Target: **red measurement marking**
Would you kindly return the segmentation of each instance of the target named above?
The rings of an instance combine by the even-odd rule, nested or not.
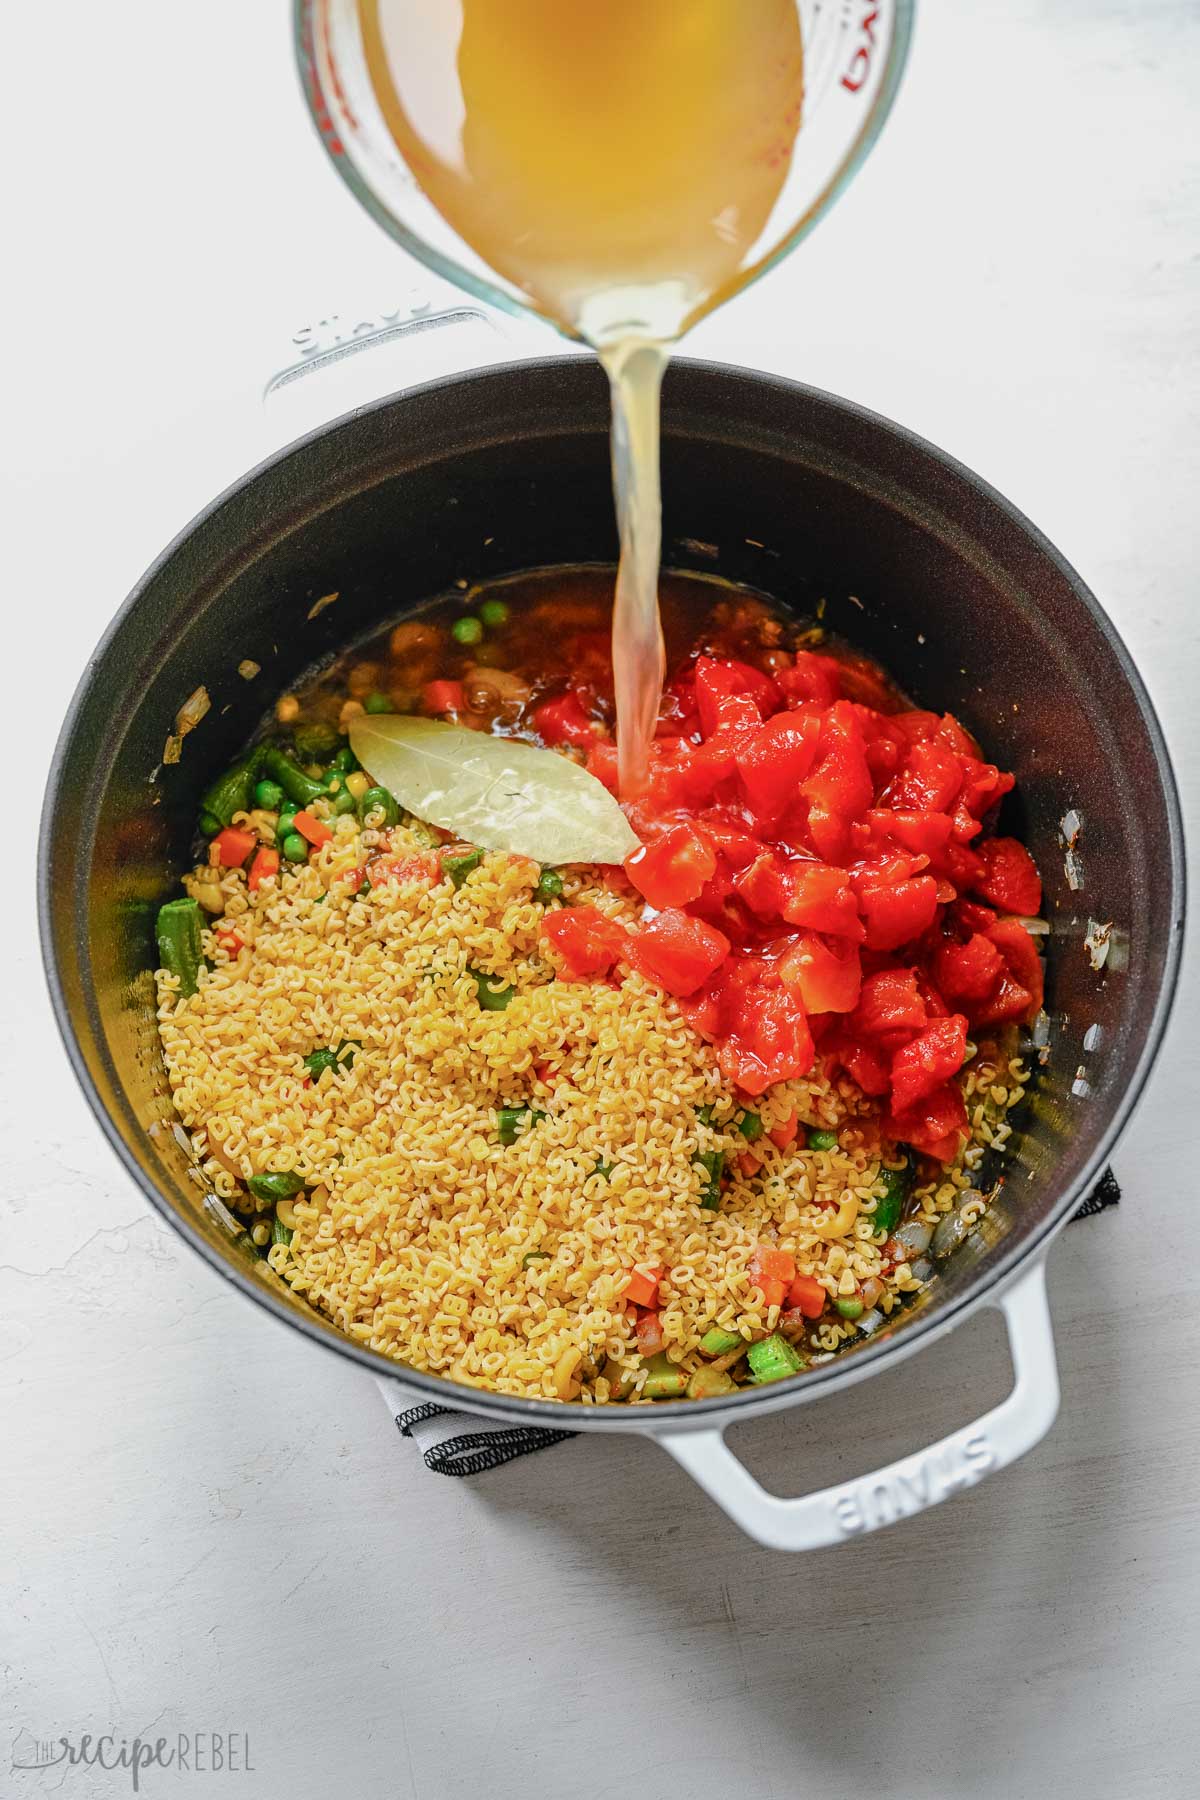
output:
[[[867,0],[859,26],[864,40],[857,45],[848,67],[841,77],[841,85],[850,92],[855,93],[862,88],[870,72],[872,58],[876,47],[875,27],[879,18],[879,7],[871,0]]]

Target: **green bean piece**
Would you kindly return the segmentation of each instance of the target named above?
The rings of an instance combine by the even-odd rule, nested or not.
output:
[[[382,822],[380,828],[391,828],[399,822],[399,808],[395,799],[387,789],[380,786],[375,786],[366,790],[359,804],[359,818],[364,822],[374,813],[378,812],[382,814]]]
[[[747,1141],[754,1141],[762,1135],[763,1127],[761,1118],[758,1114],[751,1112],[744,1112],[737,1122],[738,1130]]]
[[[442,873],[449,878],[456,890],[462,887],[469,875],[481,865],[483,853],[478,848],[459,854],[444,854],[441,859]]]
[[[607,1183],[611,1181],[611,1177],[616,1167],[615,1163],[606,1161],[602,1156],[595,1164],[592,1173],[601,1176]]]
[[[279,784],[267,777],[257,782],[252,793],[256,806],[269,811],[280,812],[283,808],[285,796]]]
[[[465,646],[472,646],[481,642],[483,635],[483,624],[479,618],[469,615],[457,619],[451,627],[451,633],[456,642]]]
[[[308,776],[295,760],[278,745],[269,745],[262,751],[262,763],[267,775],[279,785],[294,807],[302,808],[325,796],[325,790],[321,781]]]
[[[675,1398],[684,1396],[689,1382],[685,1372],[671,1361],[664,1350],[642,1360],[647,1372],[647,1378],[642,1388],[643,1397],[652,1399]]]
[[[293,831],[283,836],[279,841],[279,846],[282,856],[289,861],[297,863],[308,861],[309,846],[303,835]]]
[[[739,1333],[715,1326],[710,1328],[704,1333],[699,1342],[700,1352],[709,1357],[716,1357],[724,1355],[740,1346],[744,1341]]]
[[[751,1345],[748,1352],[748,1361],[752,1381],[756,1384],[763,1384],[784,1378],[800,1371],[805,1365],[805,1360],[787,1340],[777,1332],[765,1339]]]
[[[282,1223],[279,1218],[275,1217],[272,1222],[271,1231],[271,1241],[273,1245],[279,1244],[290,1246],[293,1236],[293,1231]]]
[[[698,1153],[693,1159],[693,1166],[700,1168],[707,1178],[700,1189],[699,1204],[703,1210],[719,1210],[722,1195],[721,1180],[724,1169],[724,1156],[719,1150],[706,1150]]]
[[[368,714],[386,714],[394,712],[395,708],[392,701],[388,695],[377,691],[368,695],[364,702],[364,711]]]
[[[913,1171],[912,1159],[908,1158],[901,1169],[881,1168],[879,1179],[884,1187],[883,1196],[877,1201],[872,1219],[874,1237],[881,1238],[889,1236],[899,1223],[904,1204],[911,1186]]]
[[[203,810],[199,814],[198,822],[200,835],[207,839],[217,835],[222,828],[220,819],[215,815]]]
[[[497,1131],[500,1143],[504,1145],[510,1145],[514,1143],[521,1128],[527,1125],[532,1126],[546,1119],[548,1115],[543,1111],[525,1106],[516,1107],[501,1107],[496,1112]]]
[[[354,752],[348,744],[343,744],[336,752],[330,761],[330,768],[343,774],[357,771],[361,766]]]
[[[711,1127],[714,1123],[715,1113],[715,1105],[707,1104],[698,1109],[697,1114],[698,1122],[707,1127]]]
[[[484,626],[491,628],[496,628],[504,624],[509,616],[509,609],[506,603],[498,599],[485,599],[478,608],[478,615]]]
[[[552,1260],[549,1252],[541,1251],[529,1251],[522,1256],[521,1263],[522,1268],[527,1268],[542,1260]]]
[[[324,763],[338,748],[341,741],[339,732],[331,724],[316,722],[308,722],[295,725],[292,733],[297,759],[303,763]]]
[[[271,1202],[292,1198],[304,1189],[304,1181],[299,1175],[290,1172],[269,1172],[249,1177],[247,1186],[251,1194],[260,1201]]]
[[[807,1134],[807,1144],[809,1148],[820,1151],[831,1151],[838,1148],[838,1137],[835,1131],[820,1129],[810,1129]]]
[[[844,1318],[851,1321],[858,1319],[864,1311],[864,1302],[858,1297],[839,1297],[834,1302],[837,1312]]]
[[[178,898],[164,904],[158,911],[156,922],[156,938],[160,966],[179,980],[179,994],[184,997],[194,996],[198,987],[198,976],[202,961],[202,914],[198,903],[192,898]]]
[[[534,899],[544,904],[555,898],[561,897],[564,890],[563,878],[560,872],[552,868],[543,868],[534,891]]]
[[[258,771],[260,751],[256,749],[232,764],[206,791],[201,798],[200,807],[202,829],[206,836],[215,835],[215,831],[208,831],[208,824],[216,818],[218,830],[229,826],[236,812],[247,812],[251,810]]]
[[[472,967],[467,970],[477,985],[478,1003],[482,1010],[491,1011],[502,1011],[507,1008],[517,991],[514,986],[508,985],[497,987],[493,985],[498,978],[485,972]]]
[[[736,1383],[727,1371],[708,1367],[702,1367],[693,1372],[687,1384],[686,1392],[689,1399],[704,1399],[718,1397],[735,1391]]]
[[[318,1080],[322,1073],[337,1066],[337,1054],[334,1049],[326,1047],[317,1049],[304,1058],[304,1063],[314,1081]]]
[[[635,1391],[636,1383],[636,1370],[614,1364],[612,1373],[605,1367],[604,1376],[609,1385],[610,1391],[609,1398],[611,1402],[622,1402],[628,1400]]]

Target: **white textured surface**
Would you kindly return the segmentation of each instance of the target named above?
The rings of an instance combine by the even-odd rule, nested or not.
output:
[[[186,10],[129,0],[121,8],[23,8],[6,107],[5,431],[6,581],[7,670],[7,825],[17,864],[6,887],[0,1382],[0,1796],[129,1793],[129,1775],[10,1769],[17,1733],[248,1731],[254,1774],[146,1776],[143,1791],[366,1800],[585,1799],[644,1788],[662,1798],[867,1792],[908,1800],[1194,1794],[1200,1746],[1194,1689],[1198,1642],[1196,1179],[1197,983],[1189,971],[1162,1066],[1118,1159],[1127,1194],[1120,1211],[1068,1230],[1050,1257],[1065,1399],[1059,1425],[1024,1463],[917,1521],[845,1548],[790,1561],[745,1543],[652,1444],[582,1439],[467,1484],[428,1477],[384,1426],[371,1380],[245,1306],[148,1214],[102,1144],[67,1071],[47,1013],[32,925],[31,860],[40,779],[69,689],[117,601],[161,544],[271,436],[253,398],[306,319],[384,309],[411,276],[326,170],[293,93],[283,0]],[[1100,594],[1148,677],[1189,798],[1197,781],[1196,465],[1198,19],[1188,0],[983,0],[956,8],[929,3],[897,113],[873,161],[809,246],[696,336],[688,349],[793,373],[897,417],[977,467],[1037,520]],[[999,1325],[989,1319],[846,1397],[741,1433],[755,1469],[793,1487],[846,1476],[961,1422],[1003,1391]]]

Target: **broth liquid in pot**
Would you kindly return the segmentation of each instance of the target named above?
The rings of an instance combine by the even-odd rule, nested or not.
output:
[[[610,377],[614,405],[613,463],[621,546],[613,636],[621,790],[633,793],[644,774],[665,668],[656,596],[660,550],[659,389],[671,343],[731,290],[786,181],[801,116],[804,60],[796,0],[604,0],[456,0],[358,0],[368,65],[382,113],[402,155],[433,204],[478,256],[528,294],[534,306],[596,347]]]

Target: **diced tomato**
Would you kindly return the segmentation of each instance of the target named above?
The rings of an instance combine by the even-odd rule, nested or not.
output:
[[[857,897],[851,889],[846,871],[821,862],[793,862],[783,877],[784,899],[780,911],[783,918],[792,923],[860,942],[864,935]]]
[[[557,951],[569,976],[578,980],[593,975],[605,975],[626,952],[628,935],[623,928],[591,905],[559,908],[544,915],[541,926],[542,933]]]
[[[921,875],[892,885],[872,885],[862,890],[859,896],[864,918],[866,947],[875,950],[893,950],[921,936],[933,922],[938,904],[936,881],[931,876]]]
[[[403,883],[414,880],[434,880],[438,874],[438,860],[431,854],[417,853],[398,856],[382,854],[371,859],[366,866],[365,877],[372,888]]]
[[[966,1106],[960,1088],[948,1083],[935,1091],[910,1111],[891,1114],[885,1122],[885,1129],[890,1136],[939,1161],[950,1162],[957,1155],[968,1129]]]
[[[751,1096],[760,1094],[779,1081],[801,1078],[810,1072],[814,1057],[813,1039],[803,1009],[782,990],[766,989],[751,1006],[744,1006],[738,1023],[718,1050],[718,1066],[725,1078]]]
[[[807,816],[807,839],[815,856],[829,863],[845,862],[850,858],[852,841],[851,824],[842,814],[821,803],[815,801],[809,804]]]
[[[982,903],[961,897],[950,909],[948,916],[958,930],[966,934],[977,932],[986,933],[996,921],[996,911]]]
[[[911,744],[927,741],[937,735],[942,725],[942,719],[932,712],[914,709],[900,712],[894,715],[891,722]]]
[[[616,793],[618,785],[618,772],[617,749],[614,743],[593,740],[588,756],[586,767],[610,792]]]
[[[733,659],[714,659],[701,656],[695,666],[695,698],[702,733],[705,738],[711,737],[720,724],[719,701],[734,696],[746,696],[754,702],[759,719],[765,718],[782,707],[783,697],[774,680],[750,665]]]
[[[465,711],[465,704],[463,684],[459,681],[441,679],[426,683],[422,691],[422,700],[426,712],[433,714]]]
[[[768,1307],[781,1305],[796,1274],[794,1257],[790,1253],[771,1246],[760,1246],[754,1250],[749,1263],[747,1273],[752,1286],[757,1287],[763,1295],[764,1303]]]
[[[229,868],[241,867],[254,850],[257,842],[256,833],[230,826],[223,829],[211,840],[210,853],[215,851],[215,859],[210,855],[210,860],[214,860],[218,866]]]
[[[818,1319],[824,1311],[828,1298],[825,1288],[813,1277],[797,1273],[789,1288],[786,1299],[789,1308],[798,1309],[806,1320]]]
[[[905,765],[889,785],[884,798],[887,806],[924,812],[946,812],[951,808],[963,785],[963,773],[960,759],[946,746],[934,741],[914,743]]]
[[[248,878],[248,886],[251,891],[257,890],[264,881],[278,875],[281,860],[279,852],[272,848],[262,847],[257,852],[250,867]]]
[[[940,989],[949,1000],[971,1002],[982,1000],[994,992],[1004,965],[1000,952],[987,936],[980,932],[974,932],[965,944],[949,941],[942,944],[934,953],[932,967]]]
[[[962,759],[964,778],[960,801],[966,810],[978,820],[1015,786],[1015,777],[1010,773],[1002,772],[994,765],[982,762],[977,756],[970,755]]]
[[[892,1111],[908,1112],[961,1070],[966,1054],[967,1018],[960,1013],[947,1017],[936,1019],[914,1039],[895,1053],[891,1065]]]
[[[856,1035],[878,1037],[897,1030],[916,1031],[923,1029],[928,1021],[927,1010],[918,990],[915,971],[910,968],[881,970],[868,976],[863,982],[859,1003],[850,1022],[851,1031]]]
[[[681,910],[667,909],[660,912],[649,925],[629,938],[623,954],[639,973],[676,996],[690,995],[714,974],[731,950],[730,941],[721,931]],[[563,917],[561,912],[551,917]]]
[[[767,1135],[777,1148],[786,1149],[796,1140],[799,1132],[798,1118],[794,1109],[789,1109],[788,1113],[774,1126],[769,1129]]]
[[[822,708],[832,705],[841,695],[841,666],[835,658],[799,649],[795,655],[793,666],[780,671],[774,679],[786,698],[789,706],[798,706],[813,703]]]
[[[636,1269],[630,1273],[625,1285],[622,1297],[640,1307],[651,1309],[657,1308],[659,1283],[665,1271],[665,1265],[655,1264],[647,1271]]]
[[[904,810],[874,809],[866,815],[872,828],[880,837],[890,838],[905,848],[932,857],[945,848],[951,836],[952,820],[946,813]]]
[[[1031,1022],[1042,1008],[1044,980],[1036,944],[1017,919],[996,920],[988,929],[987,937],[1004,961],[998,987],[991,994],[971,1007],[970,1015],[975,1025],[988,1025],[1009,1022]]]
[[[244,946],[244,942],[239,933],[229,927],[217,931],[216,936],[218,942],[228,955],[235,956]]]
[[[325,822],[306,810],[296,811],[294,818],[295,829],[312,846],[319,847],[332,840],[333,834],[331,827]]]
[[[978,854],[983,863],[983,874],[974,883],[975,890],[1003,912],[1033,917],[1039,913],[1042,900],[1042,885],[1036,866],[1027,849],[1014,838],[994,838],[986,840],[978,846]]]
[[[795,799],[798,787],[811,770],[816,759],[821,728],[819,719],[811,714],[779,712],[757,728],[737,754],[737,769],[748,804],[758,820],[767,825],[778,819]]]
[[[843,943],[830,944],[815,933],[803,933],[798,936],[795,947],[780,961],[780,973],[783,980],[796,988],[808,1013],[850,1013],[858,1003],[861,986],[861,963],[857,947]]]
[[[635,1330],[639,1351],[642,1356],[650,1356],[658,1353],[664,1348],[665,1338],[659,1313],[647,1310],[640,1313],[636,1321]]]
[[[577,690],[571,689],[557,697],[544,702],[535,709],[532,720],[534,728],[545,744],[552,746],[567,744],[589,750],[604,733],[603,727],[591,718],[585,708]]]
[[[850,702],[838,701],[825,715],[821,733],[821,756],[813,772],[802,785],[802,792],[811,804],[844,819],[857,818],[871,806],[875,787],[866,761],[863,729]]]
[[[716,855],[705,833],[689,823],[681,823],[672,827],[651,843],[642,845],[626,859],[625,869],[634,885],[654,908],[678,907],[697,899],[716,868]]]
[[[979,759],[979,744],[952,714],[948,713],[941,717],[936,734],[937,738],[961,756],[974,760]]]

